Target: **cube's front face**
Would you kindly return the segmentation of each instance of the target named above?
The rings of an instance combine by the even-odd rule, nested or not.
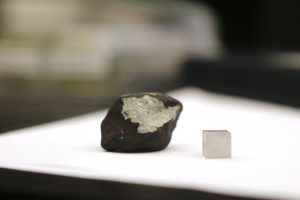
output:
[[[231,133],[226,130],[204,130],[203,133],[203,141],[202,148],[204,157],[209,158],[230,158],[231,156]]]

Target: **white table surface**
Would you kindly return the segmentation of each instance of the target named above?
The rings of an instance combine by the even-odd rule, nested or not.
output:
[[[0,136],[0,167],[76,177],[118,181],[123,182],[191,189],[236,195],[282,199],[300,199],[300,110],[293,108],[233,97],[214,94],[194,88],[184,88],[168,93],[183,103],[184,108],[174,132],[172,140],[168,148],[162,151],[149,153],[117,153],[105,152],[100,146],[100,124],[107,111],[105,110],[65,120],[11,132]],[[202,129],[228,129],[232,134],[232,159],[205,159],[202,155]]]

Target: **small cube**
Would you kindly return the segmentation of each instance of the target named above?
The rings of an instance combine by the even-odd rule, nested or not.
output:
[[[231,156],[231,134],[229,131],[225,130],[203,130],[202,148],[203,156],[207,158],[230,158]]]

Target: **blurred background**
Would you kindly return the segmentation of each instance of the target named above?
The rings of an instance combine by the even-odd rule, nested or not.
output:
[[[26,127],[106,108],[119,94],[141,91],[157,91],[164,92],[185,86],[195,86],[212,91],[242,96],[300,107],[300,52],[299,1],[258,0],[246,1],[221,1],[213,0],[207,1],[159,0],[12,0],[0,0],[0,132]]]

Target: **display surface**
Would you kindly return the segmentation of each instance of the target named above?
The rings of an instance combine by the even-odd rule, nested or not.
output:
[[[182,88],[169,94],[182,102],[184,108],[169,145],[165,150],[157,152],[139,153],[119,153],[107,152],[100,147],[100,127],[99,123],[108,111],[102,111],[74,118],[12,132],[0,136],[0,167],[76,177],[118,181],[123,182],[191,189],[236,195],[255,197],[264,197],[276,199],[300,199],[300,155],[300,110],[288,107],[209,93],[195,88]],[[202,155],[202,130],[211,130],[222,129],[230,130],[232,139],[232,152],[231,159],[205,159]]]

